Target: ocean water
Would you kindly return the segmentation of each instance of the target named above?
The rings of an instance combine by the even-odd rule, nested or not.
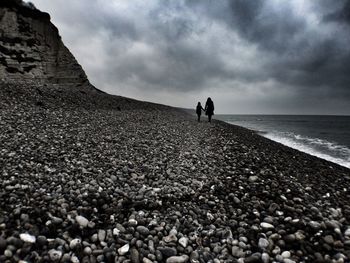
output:
[[[294,115],[215,115],[215,118],[230,123],[248,128],[256,131],[263,136],[270,139],[295,149],[341,165],[350,168],[350,116],[316,116]]]

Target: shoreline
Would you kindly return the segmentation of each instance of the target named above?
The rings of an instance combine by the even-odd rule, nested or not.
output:
[[[299,151],[316,157],[347,168],[350,169],[350,163],[343,159],[336,156],[333,156],[327,152],[323,152],[313,148],[301,141],[295,140],[283,134],[290,131],[285,130],[281,132],[275,133],[271,131],[265,130],[260,130],[252,128],[244,127],[255,132],[261,136],[271,140],[272,141],[279,143],[287,147],[289,147]],[[331,142],[325,139],[321,139],[314,137],[315,138],[309,137],[305,137],[309,140],[315,139],[316,140],[321,140],[328,144],[334,144],[338,147],[343,147],[347,150],[349,148],[338,143]],[[220,119],[221,120],[230,124],[239,125],[232,122]],[[283,115],[286,116],[297,116],[295,115]],[[305,135],[298,135],[295,136],[305,136]],[[263,115],[261,116],[270,116],[270,115]],[[272,117],[277,115],[271,115]],[[246,116],[251,116],[250,114]],[[245,126],[240,126],[243,127]]]
[[[67,104],[61,104],[46,94],[55,94],[46,89],[44,96],[27,94],[25,103],[19,100],[20,96],[0,100],[0,163],[1,171],[0,182],[3,187],[0,194],[0,261],[5,262],[22,259],[31,262],[54,262],[68,260],[86,262],[251,262],[346,262],[350,257],[350,170],[346,168],[293,149],[263,137],[245,128],[216,120],[211,125],[205,122],[199,123],[192,116],[171,107],[146,103],[118,97],[94,97],[81,99],[82,94],[62,96],[72,101]],[[36,104],[39,97],[45,106]],[[108,108],[110,100],[117,104]],[[83,104],[91,99],[97,103]],[[77,98],[79,103],[70,104]]]

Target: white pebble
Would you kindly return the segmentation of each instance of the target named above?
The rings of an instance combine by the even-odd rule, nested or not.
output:
[[[81,244],[81,240],[77,238],[72,240],[71,240],[69,245],[71,249],[73,249],[77,248],[77,246]]]
[[[78,215],[79,216],[76,216],[75,220],[76,220],[78,224],[82,227],[87,227],[89,222],[89,220],[82,216]]]
[[[283,258],[290,258],[291,257],[291,253],[289,251],[285,251],[281,254]]]
[[[274,226],[271,224],[264,222],[263,222],[259,225],[264,229],[274,229]]]
[[[188,238],[184,237],[181,237],[178,242],[179,242],[179,244],[185,248],[188,246]]]
[[[20,239],[25,242],[30,243],[35,243],[36,241],[36,237],[32,235],[26,233],[22,233],[21,235],[20,233]]]
[[[130,248],[130,246],[131,245],[127,244],[118,249],[119,256],[120,255],[126,255],[124,254],[128,253],[128,252]]]

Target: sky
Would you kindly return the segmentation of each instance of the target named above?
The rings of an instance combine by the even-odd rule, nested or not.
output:
[[[58,28],[63,41],[83,67],[93,85],[108,93],[180,107],[194,108],[199,100],[204,105],[207,97],[211,97],[215,105],[215,113],[248,114],[335,114],[350,115],[350,0],[175,0],[31,0],[38,9],[50,13],[52,21]]]

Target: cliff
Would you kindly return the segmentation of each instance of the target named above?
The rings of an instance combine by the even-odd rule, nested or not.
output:
[[[22,1],[8,0],[1,0],[0,5],[0,80],[6,83],[19,83],[52,84],[56,86],[83,86],[86,88],[93,89],[84,71],[69,50],[63,43],[56,27],[51,23],[49,14],[39,11],[33,6]]]

